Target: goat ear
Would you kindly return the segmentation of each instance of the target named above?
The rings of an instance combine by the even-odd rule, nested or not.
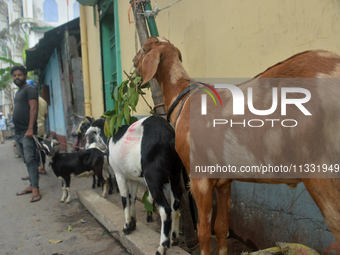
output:
[[[61,144],[61,143],[57,141],[53,141],[53,145],[57,146]]]
[[[142,61],[142,72],[143,82],[141,85],[141,86],[145,84],[151,80],[153,78],[157,71],[160,60],[160,57],[161,53],[159,49],[154,49],[147,54],[146,54],[143,60]]]

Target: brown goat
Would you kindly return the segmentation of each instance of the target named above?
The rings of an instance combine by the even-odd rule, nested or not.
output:
[[[241,160],[243,165],[266,164],[309,164],[313,162],[331,164],[340,164],[340,89],[338,80],[336,86],[322,87],[316,80],[308,89],[316,100],[306,103],[307,109],[311,109],[314,122],[302,115],[297,107],[289,106],[288,110],[293,113],[299,124],[294,129],[284,128],[280,125],[265,127],[261,129],[239,128],[229,129],[225,128],[223,133],[212,133],[209,137],[202,135],[199,140],[193,140],[190,136],[190,101],[200,100],[202,92],[194,93],[183,103],[183,98],[171,114],[170,120],[175,128],[176,136],[176,149],[188,172],[193,171],[189,164],[193,164],[192,156],[211,166],[216,160],[220,165],[240,165]],[[310,194],[320,209],[335,238],[340,242],[340,179],[334,178],[311,178],[291,177],[283,179],[273,175],[269,178],[191,178],[191,188],[196,201],[199,215],[198,232],[201,254],[210,254],[211,223],[213,192],[215,188],[217,200],[217,215],[214,228],[218,241],[219,255],[227,254],[227,239],[229,215],[231,199],[231,182],[235,180],[249,182],[278,184],[283,183],[293,186],[302,181]],[[162,91],[165,107],[167,111],[181,92],[190,85],[190,78],[181,63],[181,52],[165,38],[150,37],[133,60],[137,75],[143,76],[143,84],[154,78],[159,82]],[[296,55],[267,69],[255,78],[262,78],[340,78],[340,56],[326,51],[308,51]],[[254,104],[263,109],[269,109],[272,93],[262,89],[251,81],[237,85],[245,94],[248,87],[252,84],[254,92]],[[224,118],[231,118],[232,98],[231,92],[226,92],[221,94],[225,114]],[[280,114],[277,110],[271,115],[271,119],[277,119]],[[243,118],[249,117],[250,113],[246,111]],[[299,98],[297,94],[291,93],[295,98]],[[195,144],[195,150],[189,150]],[[259,115],[258,119],[266,118]]]

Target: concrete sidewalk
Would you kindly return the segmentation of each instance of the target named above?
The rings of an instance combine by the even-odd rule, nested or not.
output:
[[[110,232],[112,236],[119,240],[124,247],[133,255],[154,255],[159,245],[160,235],[156,230],[157,218],[159,216],[154,214],[154,224],[144,224],[146,216],[146,210],[142,208],[145,206],[140,201],[136,200],[137,222],[136,230],[129,235],[125,235],[122,230],[124,222],[124,213],[122,207],[117,203],[121,203],[119,194],[109,195],[109,199],[115,202],[111,202],[107,199],[102,198],[99,194],[100,189],[96,189],[95,191],[91,190],[84,190],[76,192],[79,200],[96,219]],[[177,246],[173,246],[165,252],[168,255],[189,255],[189,253]]]

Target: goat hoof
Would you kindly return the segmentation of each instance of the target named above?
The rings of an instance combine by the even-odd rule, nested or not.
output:
[[[151,215],[147,215],[147,220],[146,218],[147,222],[153,222],[153,216]]]
[[[167,248],[163,246],[161,247],[159,247],[156,252],[156,255],[164,255],[166,252]]]
[[[172,239],[171,244],[173,246],[177,246],[179,243],[179,238],[175,238],[177,239]]]
[[[110,189],[108,192],[109,195],[113,194],[113,191]]]
[[[153,212],[151,211],[147,211],[147,220],[146,218],[147,222],[153,222],[153,218],[152,215],[153,217]]]
[[[127,235],[131,234],[132,230],[128,228],[124,228],[123,231],[124,234]]]
[[[92,189],[95,189],[95,185],[92,185]]]
[[[134,226],[128,228],[124,228],[123,231],[125,235],[128,235],[132,233],[132,230],[133,232],[136,228],[135,224]]]
[[[126,227],[123,230],[124,234],[128,235],[129,234],[136,229],[136,221],[132,216],[131,218],[131,222],[130,220],[129,224],[125,224]]]
[[[177,232],[172,232],[171,245],[173,246],[177,246],[179,244],[180,238],[179,239],[178,234],[175,233]]]

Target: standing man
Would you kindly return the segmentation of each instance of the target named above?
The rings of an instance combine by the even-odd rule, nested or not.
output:
[[[1,144],[4,144],[5,142],[5,137],[6,125],[6,121],[4,117],[3,118],[3,114],[4,113],[0,112],[0,138]]]
[[[36,157],[36,145],[32,135],[37,135],[37,126],[38,104],[38,92],[34,87],[27,85],[26,81],[27,77],[27,69],[23,66],[13,66],[11,70],[11,74],[13,78],[13,81],[19,88],[15,95],[14,102],[15,105],[13,113],[13,121],[15,128],[15,138],[18,149],[26,165],[29,174],[30,186],[16,195],[22,195],[32,193],[32,196],[29,202],[36,202],[40,200],[41,196],[39,192],[39,182],[38,163]]]
[[[38,109],[37,126],[37,136],[39,141],[41,142],[43,141],[43,137],[45,133],[45,120],[47,117],[47,112],[48,114],[47,108],[47,104],[45,100],[40,96],[39,95],[38,101],[38,105],[39,111]],[[46,157],[44,151],[41,151],[37,153],[39,157],[38,158],[38,162],[42,163],[41,164],[39,170],[39,174],[47,174],[45,167]],[[27,84],[32,86],[36,89],[38,90],[37,84],[32,80],[27,80],[26,82]]]

